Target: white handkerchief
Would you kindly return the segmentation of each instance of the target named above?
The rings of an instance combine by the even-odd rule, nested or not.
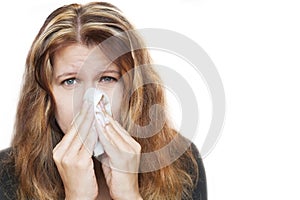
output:
[[[112,115],[110,102],[108,96],[102,91],[98,89],[94,88],[90,88],[85,92],[84,99],[85,100],[87,100],[94,104],[94,113],[97,120],[96,119],[96,124],[98,121],[103,124],[100,125],[105,125],[108,120],[105,116],[99,106],[100,100],[104,106],[105,109],[108,114]],[[102,146],[99,140],[98,140],[95,147],[94,151],[94,155],[97,159],[97,157],[104,153],[104,151]],[[95,126],[94,128],[93,126],[92,131],[96,131]]]

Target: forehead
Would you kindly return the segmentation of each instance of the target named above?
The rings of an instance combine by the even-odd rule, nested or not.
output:
[[[109,67],[117,68],[104,54],[98,46],[88,47],[84,45],[78,44],[73,44],[68,46],[67,46],[55,52],[53,62],[54,68],[54,72],[57,73],[61,73],[65,71],[66,70],[77,70],[75,71],[84,70],[100,70],[98,69],[104,70]]]

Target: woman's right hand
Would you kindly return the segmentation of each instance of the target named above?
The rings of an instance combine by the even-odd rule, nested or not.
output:
[[[92,127],[94,122],[94,118],[93,105],[85,101],[82,106],[80,113],[76,116],[69,131],[65,135],[61,141],[57,144],[53,151],[53,158],[58,169],[60,175],[62,179],[64,186],[66,199],[73,200],[78,199],[83,200],[96,199],[98,192],[98,187],[96,179],[92,157],[92,153],[91,149],[94,149],[95,143],[97,140],[97,135],[95,131],[92,131]]]

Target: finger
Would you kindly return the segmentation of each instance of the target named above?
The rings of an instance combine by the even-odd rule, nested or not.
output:
[[[99,139],[108,157],[109,161],[109,167],[115,169],[119,171],[137,171],[137,170],[139,163],[139,153],[138,153],[127,143],[123,141],[123,143],[118,143],[114,140],[117,139],[109,136],[113,133],[112,132],[108,132],[107,128],[98,125],[96,126],[99,137]],[[110,126],[112,125],[108,125],[106,126]]]
[[[134,138],[132,138],[132,137],[120,124],[109,115],[106,115],[106,117],[107,117],[109,121],[112,126],[120,136],[123,140],[132,145],[138,145],[138,144]]]
[[[101,144],[102,144],[104,151],[109,155],[114,155],[118,153],[117,148],[117,147],[114,141],[113,141],[108,137],[108,133],[107,132],[102,125],[101,126],[99,122],[95,124],[97,134]]]
[[[137,146],[135,147],[140,148],[139,144],[135,141],[127,131],[115,120],[112,117],[106,110],[102,101],[101,100],[98,108],[103,112],[103,114],[107,125],[108,124],[110,123],[116,131],[121,136],[123,140],[132,145]]]
[[[87,113],[88,114],[90,107],[92,107],[92,106],[89,102],[85,100],[83,103],[83,104],[79,113],[77,113],[73,120],[71,124],[71,127],[75,128],[77,131],[78,133],[79,129],[79,128],[82,123],[86,117]]]
[[[122,148],[127,148],[123,145],[125,145],[126,141],[121,135],[122,133],[123,135],[123,130],[122,130],[115,125],[113,124],[117,122],[106,112],[106,111],[104,107],[102,102],[100,100],[100,108],[103,114],[105,124],[103,125],[107,132],[109,132],[109,134],[107,136],[109,140],[114,141],[118,146],[121,145],[124,147]]]
[[[77,128],[73,127],[68,131],[69,134],[64,136],[61,141],[57,144],[53,150],[53,157],[55,161],[59,161],[61,160],[63,156],[69,148],[74,138],[77,134]]]
[[[53,150],[53,154],[55,154],[56,158],[61,158],[66,151],[67,151],[75,137],[76,137],[78,130],[77,124],[84,119],[85,116],[87,112],[89,105],[86,101],[85,101],[82,106],[81,111],[77,114],[73,120],[72,125],[70,129],[65,135],[62,139]]]
[[[107,124],[112,126],[113,130],[119,135],[126,144],[126,146],[122,146],[127,149],[125,150],[131,153],[140,153],[141,151],[141,147],[139,143],[123,128],[120,124],[109,115],[106,112],[105,116],[107,119],[108,123]],[[129,148],[126,148],[127,145],[129,145]],[[109,127],[110,126],[106,127],[109,128]]]
[[[80,136],[80,132],[82,129],[82,125],[86,120],[90,114],[92,112],[90,112],[93,107],[93,106],[86,101],[83,104],[80,112],[75,119],[70,131],[66,134],[61,142],[60,146],[61,150],[61,156],[64,156],[66,153],[69,156],[73,157],[78,153],[81,148],[83,144],[84,139],[83,141],[81,134]]]
[[[89,133],[94,120],[94,117],[93,106],[90,104],[84,117],[79,120],[78,120],[80,124],[76,124],[79,125],[77,132],[77,137],[74,138],[72,142],[72,146],[69,147],[76,151],[82,148],[85,143],[85,139],[86,140]],[[81,122],[79,121],[82,120]]]
[[[102,131],[100,135],[101,140],[106,140],[109,142],[103,142],[107,147],[107,154],[111,159],[110,158],[111,165],[120,170],[122,169],[122,170],[126,169],[124,165],[123,167],[123,162],[126,161],[120,158],[129,158],[138,153],[139,153],[138,150],[137,150],[124,140],[123,139],[112,126],[110,123],[103,127]]]
[[[90,158],[93,154],[94,149],[97,141],[98,140],[98,136],[94,125],[94,120],[93,123],[92,123],[90,128],[89,129],[88,134],[84,142],[82,148],[81,146],[80,154],[84,154],[88,153]]]
[[[102,109],[103,113],[104,111],[105,118],[107,118],[107,122],[103,129],[106,131],[102,131],[105,136],[110,143],[113,143],[120,151],[134,153],[140,153],[141,149],[140,144],[133,139],[123,127],[109,115]]]

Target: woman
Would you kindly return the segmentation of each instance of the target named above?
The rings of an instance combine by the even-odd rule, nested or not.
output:
[[[34,41],[27,58],[23,85],[18,106],[12,147],[1,152],[0,199],[146,199],[207,199],[205,174],[201,158],[194,144],[186,148],[188,141],[179,135],[169,124],[164,110],[151,110],[153,105],[165,106],[164,92],[159,77],[151,66],[151,58],[140,37],[133,31],[133,27],[116,7],[110,4],[97,2],[84,5],[73,4],[56,9],[46,20]],[[85,90],[91,87],[95,87],[105,92],[109,98],[112,108],[112,116],[102,109],[108,120],[102,125],[95,120],[93,104],[81,99]],[[105,153],[96,159],[92,154],[98,139],[102,145]],[[184,148],[184,153],[172,162],[168,162],[174,153]],[[168,145],[172,140],[173,146],[163,153],[159,150]],[[149,127],[146,131],[153,135],[146,137],[141,136],[145,130],[140,127]],[[155,152],[149,160],[144,155],[151,152]],[[152,113],[156,118],[152,122],[148,112]]]

